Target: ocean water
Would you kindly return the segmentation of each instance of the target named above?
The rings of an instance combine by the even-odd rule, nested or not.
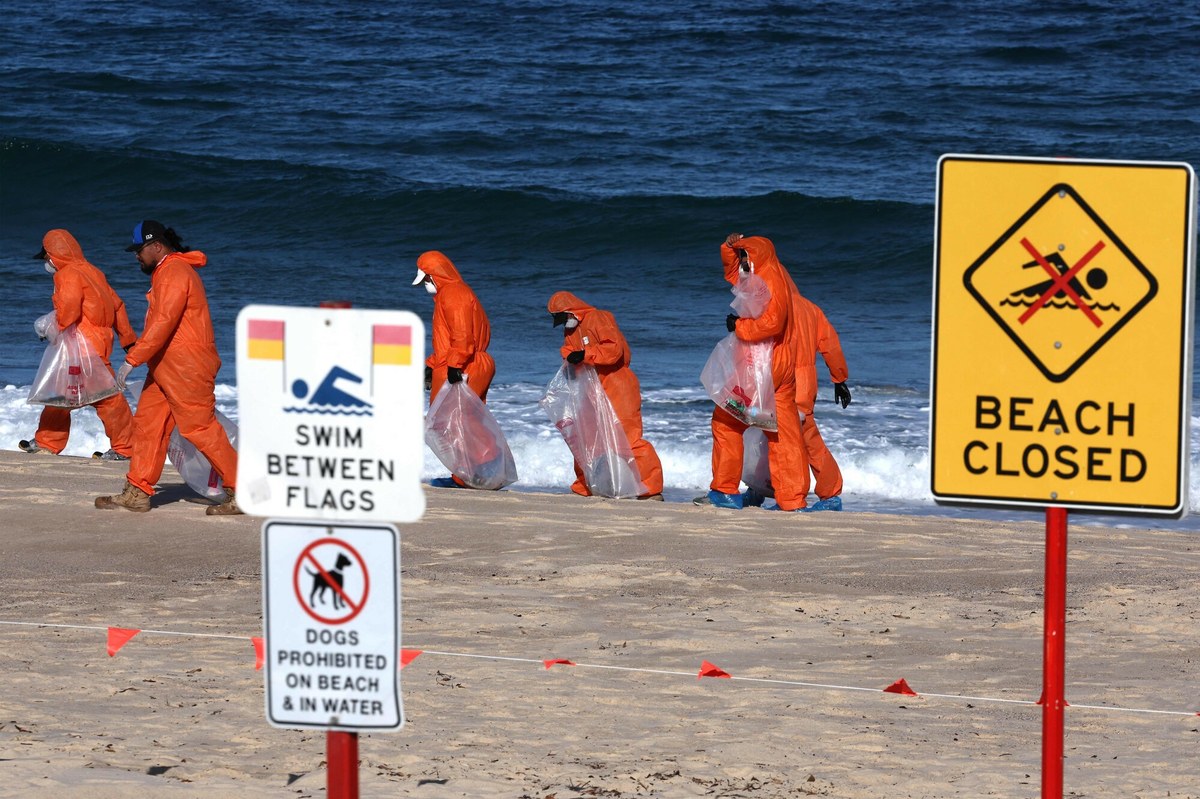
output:
[[[67,227],[122,295],[139,327],[147,282],[123,247],[137,220],[160,218],[211,259],[203,271],[225,364],[219,376],[218,407],[235,419],[234,318],[246,303],[305,305],[339,298],[360,307],[411,309],[428,321],[433,301],[410,283],[418,253],[437,248],[453,259],[491,314],[497,375],[489,400],[512,445],[521,477],[516,490],[567,490],[570,454],[536,404],[560,363],[545,301],[562,288],[614,313],[630,342],[643,388],[646,434],[662,456],[669,500],[684,501],[708,486],[711,406],[697,381],[700,369],[723,330],[728,300],[716,248],[731,230],[769,236],[802,290],[837,325],[850,365],[854,403],[842,410],[823,372],[816,418],[845,475],[847,509],[1003,516],[1001,511],[937,508],[929,492],[928,420],[933,216],[937,158],[945,152],[1200,163],[1200,84],[1191,55],[1200,32],[1200,10],[1141,1],[972,4],[928,2],[719,2],[660,0],[614,8],[578,0],[354,5],[330,2],[45,2],[7,10],[0,36],[0,276],[9,305],[0,319],[0,449],[34,434],[38,409],[23,403],[42,352],[31,322],[49,309],[50,280],[33,256],[46,229]],[[89,409],[78,413],[69,455],[107,448],[98,419]],[[1200,510],[1200,487],[1193,436],[1190,510]],[[1200,529],[1195,517],[1157,523]],[[443,473],[427,451],[426,476]]]

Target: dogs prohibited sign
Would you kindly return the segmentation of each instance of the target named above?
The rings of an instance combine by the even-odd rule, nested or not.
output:
[[[267,716],[272,725],[290,728],[318,728],[347,731],[396,729],[404,724],[399,689],[399,537],[395,527],[270,520],[263,527],[265,666]]]
[[[322,538],[308,545],[297,560],[294,571],[293,582],[298,602],[312,618],[321,624],[338,625],[346,623],[355,618],[366,604],[370,585],[368,566],[352,546],[336,538]],[[347,569],[358,569],[360,580],[350,580],[355,589],[361,584],[361,592],[346,587],[346,573]],[[305,599],[304,585],[311,586]],[[326,611],[326,594],[330,595],[328,602],[330,609]]]
[[[946,155],[939,161],[935,258],[931,438],[932,490],[938,502],[1049,506],[1149,515],[1179,516],[1186,512],[1192,353],[1195,216],[1195,180],[1192,168],[1182,163],[1120,162]]]

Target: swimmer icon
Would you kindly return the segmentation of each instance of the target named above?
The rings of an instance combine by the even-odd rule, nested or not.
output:
[[[337,414],[368,416],[372,414],[372,405],[335,384],[339,381],[346,381],[357,384],[364,382],[361,377],[340,366],[334,365],[310,396],[308,383],[302,379],[296,379],[291,386],[291,393],[296,399],[303,400],[307,398],[307,406],[285,408],[285,412],[298,413]]]

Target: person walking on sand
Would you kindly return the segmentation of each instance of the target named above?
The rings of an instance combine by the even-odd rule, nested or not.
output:
[[[719,249],[726,281],[736,286],[741,272],[756,275],[765,283],[770,295],[765,309],[757,318],[740,318],[730,313],[726,320],[727,329],[743,341],[773,341],[771,373],[776,401],[777,431],[766,433],[770,473],[778,510],[797,511],[805,509],[805,492],[801,490],[804,471],[802,434],[796,401],[795,362],[797,329],[792,313],[792,282],[789,274],[777,257],[773,243],[765,237],[745,237],[739,233],[730,233]],[[740,489],[744,450],[743,436],[748,426],[719,407],[714,407],[711,425],[713,438],[712,463],[713,477],[708,494],[695,499],[694,504],[740,510],[744,505]]]
[[[843,479],[838,463],[824,442],[815,419],[815,404],[818,386],[816,359],[818,354],[822,357],[830,374],[834,390],[834,403],[846,408],[853,399],[847,386],[848,368],[837,332],[820,307],[802,295],[793,282],[793,302],[792,315],[797,325],[796,348],[796,400],[802,428],[801,489],[806,496],[811,486],[818,499],[805,509],[811,511],[839,511],[843,509],[842,499]],[[761,506],[766,497],[752,486],[742,497],[744,506]],[[811,478],[815,478],[815,485],[811,485]]]
[[[807,495],[809,487],[808,469],[816,480],[813,489],[819,499],[808,508],[813,511],[827,510],[842,511],[841,493],[843,488],[842,474],[836,460],[826,445],[818,428],[814,411],[817,389],[816,357],[820,353],[829,372],[834,391],[834,403],[845,409],[853,399],[847,385],[848,367],[837,332],[820,307],[802,295],[793,283],[794,294],[793,313],[797,321],[796,380],[796,400],[802,419],[802,435],[807,468],[802,472],[802,488]]]
[[[66,229],[53,229],[44,234],[41,250],[33,258],[43,261],[47,271],[53,275],[54,285],[53,297],[54,321],[59,332],[74,324],[112,373],[110,359],[113,346],[113,330],[117,332],[121,346],[128,351],[138,339],[132,328],[122,299],[110,286],[103,272],[86,259],[77,240]],[[132,412],[123,394],[118,393],[93,404],[110,442],[110,450],[93,455],[106,460],[128,460],[132,452]],[[41,413],[37,430],[32,440],[21,440],[18,445],[21,450],[33,454],[60,454],[67,445],[71,427],[71,409],[46,405]]]
[[[592,307],[569,292],[559,291],[550,298],[547,307],[555,326],[564,325],[564,338],[560,353],[571,364],[585,363],[594,367],[628,440],[646,492],[637,498],[662,501],[663,477],[661,462],[653,446],[643,438],[640,385],[637,377],[630,367],[631,355],[630,349],[611,312]],[[583,496],[591,496],[581,465],[575,461],[574,468],[577,478],[571,487],[572,491]]]
[[[469,388],[484,402],[495,373],[495,363],[487,351],[491,334],[489,319],[480,301],[449,258],[439,251],[426,251],[417,258],[417,273],[411,285],[422,285],[433,296],[434,306],[432,321],[432,350],[425,363],[425,386],[430,392],[429,403],[431,407],[444,385],[466,381]],[[430,484],[435,487],[466,487],[456,476],[431,479]]]
[[[145,363],[148,371],[133,420],[133,450],[124,490],[119,495],[96,497],[96,508],[123,508],[140,513],[150,510],[150,499],[163,469],[171,432],[175,428],[205,456],[219,475],[226,490],[226,500],[205,510],[208,515],[241,514],[236,502],[237,454],[215,414],[215,379],[220,366],[205,289],[197,270],[208,262],[204,253],[184,247],[175,231],[154,220],[146,220],[134,226],[132,242],[125,250],[133,253],[151,282],[144,330],[117,373],[117,385],[123,388],[132,369]]]

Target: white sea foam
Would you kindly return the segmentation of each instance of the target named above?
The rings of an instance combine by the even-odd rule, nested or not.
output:
[[[914,513],[936,512],[929,485],[928,400],[918,392],[867,387],[856,391],[854,403],[845,410],[823,401],[816,408],[823,435],[843,471],[845,503],[854,509]],[[646,391],[643,408],[646,438],[654,444],[662,462],[668,500],[683,501],[707,489],[711,476],[710,404],[700,388]],[[543,387],[532,384],[494,385],[487,402],[504,431],[520,474],[514,490],[567,491],[574,477],[569,449],[537,405]],[[29,387],[8,385],[0,389],[0,449],[17,450],[17,441],[33,437],[41,407],[26,404]],[[86,457],[109,446],[100,421],[91,407],[73,412],[72,434],[64,454]],[[1200,418],[1193,418],[1189,499],[1191,518],[1183,523],[1190,529],[1200,529]],[[237,421],[237,391],[233,386],[217,385],[217,409]],[[422,475],[425,480],[448,473],[428,448],[424,449]]]

